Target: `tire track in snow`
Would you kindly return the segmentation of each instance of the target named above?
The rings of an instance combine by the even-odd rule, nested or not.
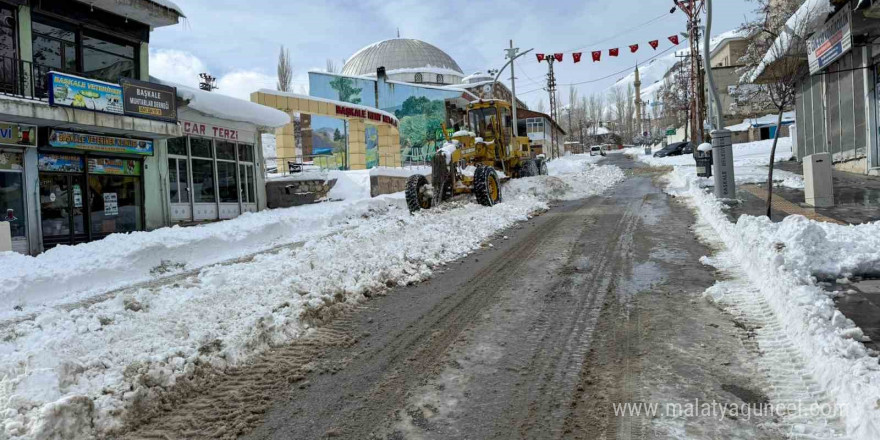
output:
[[[730,252],[725,250],[712,259],[712,264],[730,276],[729,280],[721,281],[707,292],[723,291],[723,295],[714,295],[713,300],[734,316],[736,325],[743,327],[749,334],[741,342],[757,354],[758,370],[763,373],[769,386],[765,391],[775,412],[779,407],[780,423],[793,440],[834,439],[847,439],[844,424],[839,415],[829,414],[832,409],[837,410],[837,404],[823,389],[807,369],[803,358],[790,340],[791,336],[785,331],[759,289],[751,284],[743,270],[729,263],[730,259],[724,257]],[[793,407],[801,408],[801,411],[789,411]],[[821,412],[828,411],[828,415]]]

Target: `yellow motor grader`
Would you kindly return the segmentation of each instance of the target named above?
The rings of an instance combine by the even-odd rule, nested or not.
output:
[[[514,137],[510,103],[502,100],[479,100],[468,105],[467,120],[471,131],[463,130],[454,133],[432,159],[431,182],[425,175],[413,175],[408,180],[405,193],[410,212],[431,208],[458,195],[473,194],[477,202],[485,206],[491,206],[502,201],[501,179],[546,175],[547,169],[543,154],[533,157],[528,137]]]

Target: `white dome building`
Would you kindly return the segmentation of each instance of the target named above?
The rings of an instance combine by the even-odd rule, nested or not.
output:
[[[447,54],[438,48],[426,42],[414,39],[396,38],[374,43],[359,50],[346,61],[341,74],[353,76],[376,77],[376,72],[379,67],[385,67],[388,79],[402,82],[433,85],[449,85],[462,84],[463,72],[456,62]]]

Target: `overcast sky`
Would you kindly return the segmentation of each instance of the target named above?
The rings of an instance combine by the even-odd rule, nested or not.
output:
[[[489,68],[498,68],[504,64],[504,50],[511,38],[518,47],[547,53],[580,50],[584,51],[584,60],[574,66],[569,54],[556,70],[559,85],[612,76],[607,79],[578,86],[580,93],[603,92],[633,67],[672,45],[666,38],[685,30],[685,16],[679,11],[669,15],[673,0],[446,0],[436,1],[414,0],[296,0],[175,0],[188,17],[183,24],[155,30],[151,37],[151,75],[191,85],[198,84],[198,73],[207,71],[219,78],[219,92],[245,98],[253,91],[263,87],[275,88],[275,69],[280,45],[290,48],[295,74],[295,91],[308,92],[308,70],[324,68],[328,57],[338,64],[362,47],[376,41],[395,37],[399,27],[401,37],[424,40],[444,50],[457,61],[466,74]],[[517,61],[517,89],[530,106],[547,97],[541,89],[547,67],[530,54]],[[753,4],[746,0],[715,0],[713,35],[735,28],[752,12]],[[604,50],[602,63],[592,63],[588,55],[591,50]],[[607,48],[622,48],[619,59],[607,59]],[[626,47],[636,42],[642,47],[636,54],[630,54]],[[647,44],[654,39],[662,40],[656,53]]]

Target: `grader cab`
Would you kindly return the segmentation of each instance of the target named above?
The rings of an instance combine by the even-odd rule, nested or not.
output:
[[[548,174],[543,155],[533,157],[528,137],[515,137],[510,104],[501,100],[481,100],[468,105],[467,122],[470,130],[462,130],[453,134],[435,155],[432,161],[431,183],[424,175],[412,175],[407,183],[406,194],[407,203],[411,212],[430,208],[459,195],[473,194],[480,205],[492,206],[502,200],[501,189],[502,179],[525,177]]]

